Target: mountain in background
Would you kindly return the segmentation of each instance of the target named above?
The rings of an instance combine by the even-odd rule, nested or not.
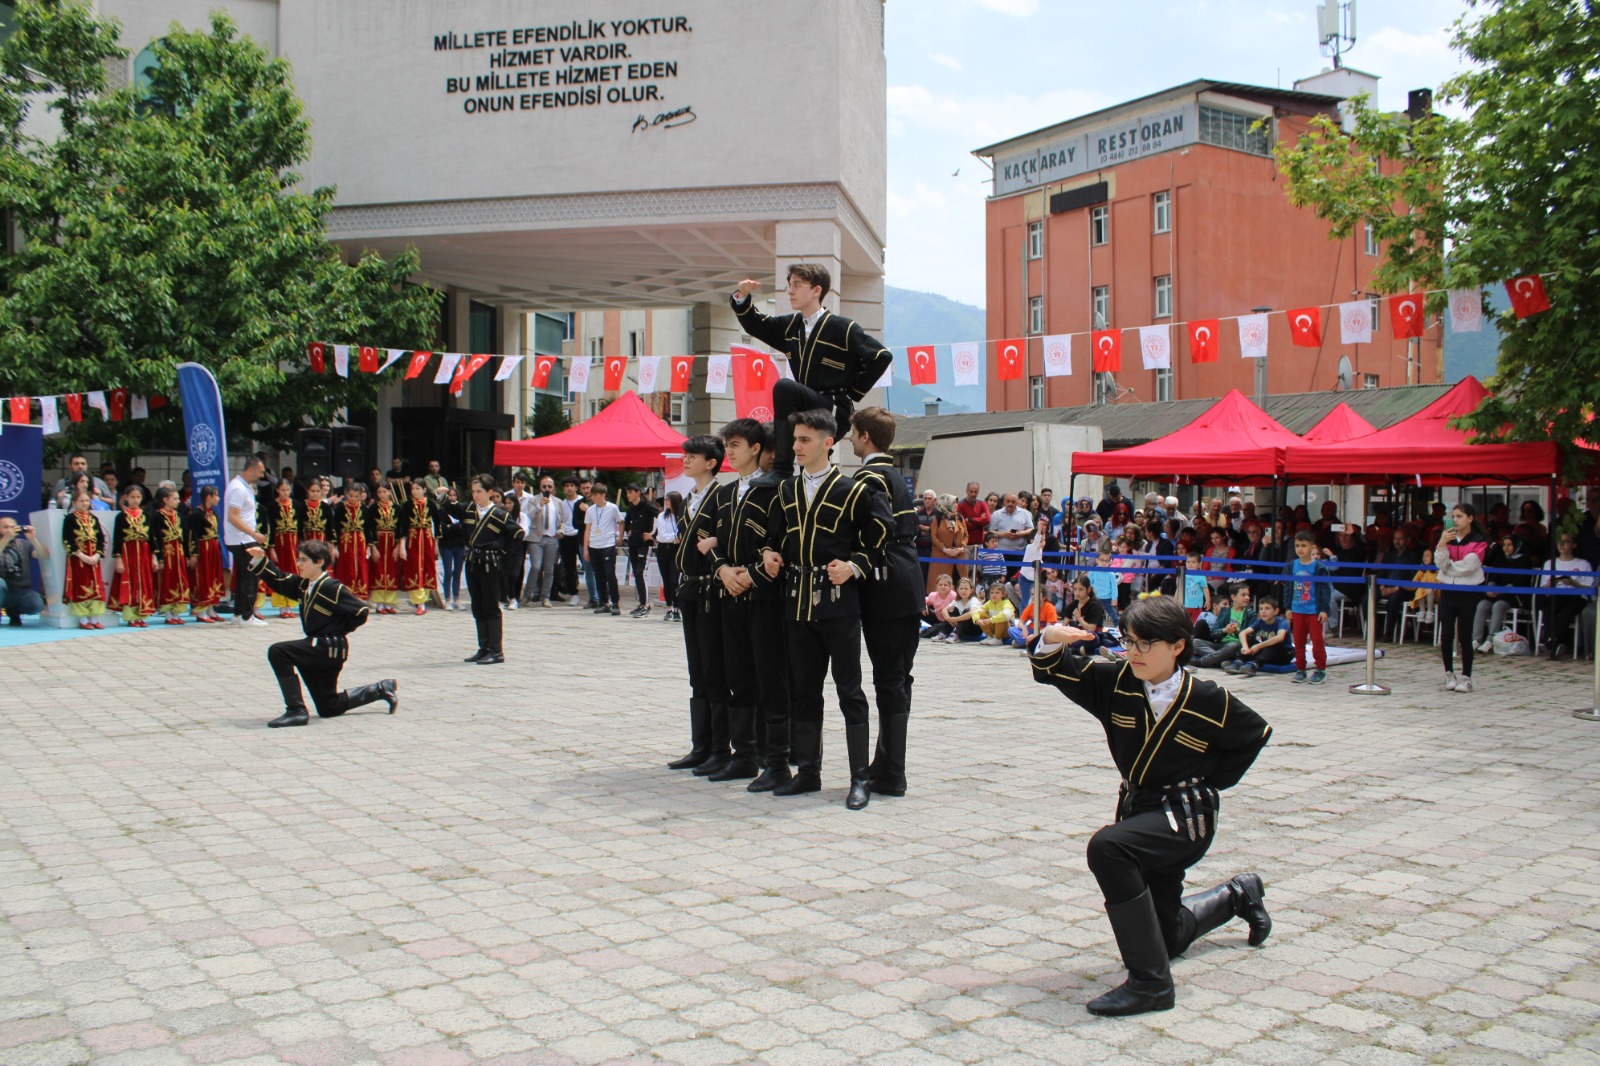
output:
[[[926,401],[939,399],[941,413],[986,410],[986,390],[984,385],[957,387],[951,384],[953,373],[948,345],[965,341],[984,341],[986,322],[984,309],[955,301],[944,296],[886,286],[883,341],[894,353],[893,383],[886,391],[886,405],[896,414],[922,416]],[[911,386],[905,347],[920,344],[938,344],[936,352],[939,384],[934,386]]]

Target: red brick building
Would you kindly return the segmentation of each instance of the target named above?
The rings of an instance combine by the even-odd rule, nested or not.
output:
[[[1418,343],[1392,339],[1387,304],[1371,292],[1370,277],[1382,251],[1361,228],[1345,241],[1334,241],[1311,210],[1291,207],[1270,149],[1278,142],[1292,143],[1319,113],[1338,118],[1339,95],[1199,80],[976,150],[994,166],[994,192],[987,204],[987,338],[1029,337],[1028,366],[1023,380],[998,381],[991,352],[986,396],[990,411],[1220,396],[1232,387],[1254,396],[1258,361],[1241,359],[1236,323],[1222,321],[1219,361],[1191,364],[1186,321],[1247,314],[1271,307],[1267,383],[1271,392],[1334,390],[1343,372],[1350,388],[1432,383],[1441,380],[1441,326],[1433,324]],[[1293,346],[1284,310],[1358,300],[1370,297],[1374,325],[1371,343],[1342,345],[1337,310],[1323,306],[1321,348]],[[1123,329],[1121,370],[1113,377],[1091,373],[1089,332],[1106,328]],[[1143,370],[1136,327],[1170,325],[1171,370]],[[1072,376],[1044,377],[1042,337],[1072,333]]]

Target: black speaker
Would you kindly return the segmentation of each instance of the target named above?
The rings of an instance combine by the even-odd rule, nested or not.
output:
[[[366,473],[365,464],[366,460],[365,435],[364,429],[359,427],[341,426],[333,429],[333,476],[347,480],[360,480]]]
[[[329,429],[307,428],[297,431],[296,444],[298,477],[317,477],[330,476],[333,434]]]

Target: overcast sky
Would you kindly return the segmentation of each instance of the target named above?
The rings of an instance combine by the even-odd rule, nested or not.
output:
[[[888,283],[984,306],[984,201],[989,191],[987,165],[969,153],[975,148],[1199,78],[1283,87],[1332,65],[1317,49],[1315,0],[1146,0],[1093,4],[1078,0],[888,0],[886,40],[888,72]],[[1356,45],[1346,55],[1345,65],[1381,76],[1378,105],[1403,110],[1408,89],[1437,86],[1461,66],[1449,45],[1452,23],[1467,9],[1464,0],[1362,0],[1357,6]]]

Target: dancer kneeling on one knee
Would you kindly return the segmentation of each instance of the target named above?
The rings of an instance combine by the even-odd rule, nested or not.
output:
[[[1094,1015],[1129,1015],[1173,1008],[1176,999],[1168,959],[1181,955],[1195,940],[1236,917],[1247,921],[1251,946],[1263,944],[1271,929],[1260,875],[1246,872],[1198,895],[1181,896],[1185,872],[1205,855],[1216,834],[1221,792],[1237,784],[1271,736],[1271,726],[1227,691],[1182,669],[1191,654],[1192,623],[1178,599],[1160,597],[1134,601],[1121,616],[1126,662],[1110,664],[1067,653],[1071,644],[1092,640],[1094,635],[1065,624],[1047,627],[1028,649],[1036,681],[1053,685],[1097,718],[1105,729],[1112,758],[1123,779],[1114,823],[1099,830],[1088,845],[1088,866],[1098,881],[1127,975],[1126,982],[1086,1005]]]
[[[348,710],[383,700],[393,714],[398,702],[396,680],[388,679],[350,690],[338,690],[338,679],[349,652],[348,635],[366,622],[370,608],[327,572],[332,562],[332,548],[323,541],[304,541],[299,544],[296,557],[297,576],[286,575],[266,559],[265,549],[255,545],[248,549],[250,572],[279,596],[299,602],[305,639],[272,644],[267,657],[280,685],[285,705],[284,714],[268,723],[270,727],[303,726],[309,721],[299,677],[303,677],[320,718],[338,717]]]

